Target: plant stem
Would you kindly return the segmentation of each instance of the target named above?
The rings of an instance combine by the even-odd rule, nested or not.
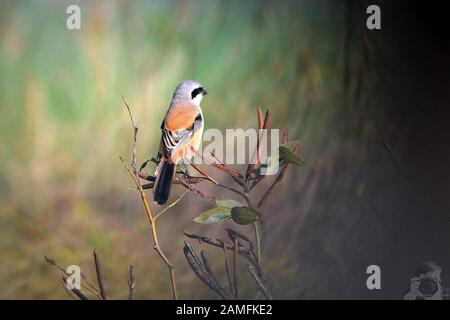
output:
[[[186,190],[181,196],[172,203],[171,204],[167,206],[157,214],[156,215],[154,218],[155,221],[158,217],[159,217],[169,209],[176,205],[185,195],[189,190]]]
[[[237,298],[238,298],[238,240],[236,239],[234,239],[234,245],[233,264],[233,270],[234,290],[234,297]]]
[[[136,283],[134,274],[134,270],[133,266],[129,266],[129,277],[128,281],[129,291],[129,300],[134,300],[135,298],[135,291]]]
[[[103,300],[107,300],[106,292],[104,288],[103,279],[101,271],[100,260],[98,255],[96,251],[96,249],[94,249],[93,253],[96,272],[98,283],[100,290],[101,295]]]
[[[168,267],[170,275],[172,289],[172,293],[173,299],[177,300],[178,298],[175,279],[174,265],[170,263],[166,256],[160,247],[159,242],[157,231],[156,222],[152,212],[148,203],[146,195],[138,179],[138,175],[134,173],[130,168],[124,161],[122,157],[119,157],[125,167],[131,176],[137,188],[137,190],[140,194],[141,199],[144,205],[147,216],[148,217],[152,232],[152,236],[154,244],[154,248]]]
[[[158,236],[157,232],[156,223],[154,219],[147,200],[145,192],[144,192],[141,187],[139,189],[142,201],[143,201],[146,212],[149,219],[152,231],[152,236],[154,244],[154,248],[166,264],[169,270],[171,280],[172,292],[173,299],[177,300],[178,298],[177,294],[175,278],[174,265],[170,263],[163,251],[160,248]]]
[[[259,217],[258,220],[253,223],[255,234],[256,241],[257,253],[257,260],[258,264],[261,264],[261,253],[260,240],[259,229],[258,231]]]

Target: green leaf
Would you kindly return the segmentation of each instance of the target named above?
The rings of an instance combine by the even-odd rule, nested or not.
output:
[[[280,147],[286,147],[292,150],[293,147],[296,146],[300,146],[300,141],[298,140],[292,140],[294,141],[289,141],[289,142],[285,144],[281,144]]]
[[[195,218],[194,221],[198,223],[207,224],[214,224],[219,223],[227,219],[229,219],[231,214],[229,210],[219,207],[215,207],[204,212]]]
[[[279,153],[281,158],[287,162],[292,164],[299,165],[303,165],[305,162],[301,159],[299,155],[294,152],[287,147],[285,146],[280,146],[279,149]]]
[[[235,223],[242,225],[246,225],[252,223],[257,220],[259,213],[255,210],[251,208],[247,207],[235,207],[231,209],[231,217]]]
[[[224,208],[222,209],[226,209],[229,211],[234,207],[241,207],[244,205],[239,202],[235,200],[230,199],[228,200],[217,200],[216,203],[217,207]]]

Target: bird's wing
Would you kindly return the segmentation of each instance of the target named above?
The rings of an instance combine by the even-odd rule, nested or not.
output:
[[[161,148],[162,153],[166,158],[170,159],[171,155],[175,154],[191,140],[194,133],[201,128],[203,120],[200,111],[197,106],[189,104],[177,104],[170,108],[161,126],[162,133]]]

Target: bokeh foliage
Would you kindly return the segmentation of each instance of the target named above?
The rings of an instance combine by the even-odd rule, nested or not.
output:
[[[131,141],[130,123],[122,102],[123,95],[132,108],[139,127],[138,157],[143,161],[154,155],[158,144],[160,124],[174,88],[183,79],[192,78],[201,81],[209,92],[203,104],[207,128],[255,127],[255,106],[271,109],[273,127],[287,126],[293,138],[302,141],[301,153],[308,165],[292,171],[267,209],[269,224],[266,265],[279,297],[298,298],[309,293],[320,294],[326,289],[314,287],[320,277],[310,277],[316,266],[309,264],[308,255],[319,251],[324,265],[331,261],[340,267],[345,259],[333,252],[333,231],[326,229],[319,233],[330,235],[321,242],[302,227],[311,215],[339,224],[347,218],[334,199],[350,202],[364,193],[365,183],[343,173],[369,157],[369,151],[360,148],[374,138],[385,115],[382,109],[370,105],[376,77],[370,58],[375,45],[348,20],[349,12],[361,7],[334,1],[143,1],[4,1],[0,3],[0,267],[1,298],[64,298],[65,294],[58,284],[56,274],[42,259],[45,253],[64,265],[77,264],[93,279],[91,251],[95,246],[102,256],[107,289],[112,298],[126,298],[127,265],[134,264],[137,277],[137,296],[141,298],[169,298],[169,288],[164,267],[152,251],[147,221],[135,193],[129,190],[130,182],[118,159],[118,155],[129,156]],[[221,234],[221,228],[200,226],[191,221],[195,216],[213,205],[190,195],[164,219],[162,240],[177,268],[180,296],[188,298],[210,297],[189,271],[182,254],[182,230]],[[82,29],[73,31],[66,29],[66,6],[78,2],[82,11]],[[320,220],[311,220],[308,230],[313,230]]]

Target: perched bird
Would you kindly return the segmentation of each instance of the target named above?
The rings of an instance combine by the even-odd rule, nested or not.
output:
[[[162,133],[160,145],[160,160],[155,173],[156,178],[154,186],[154,201],[161,205],[167,202],[170,194],[173,179],[177,164],[182,160],[188,161],[193,157],[194,153],[192,149],[197,150],[201,143],[204,126],[203,115],[200,106],[200,102],[207,92],[199,82],[192,80],[185,80],[177,86],[174,93],[169,107],[161,126]]]

